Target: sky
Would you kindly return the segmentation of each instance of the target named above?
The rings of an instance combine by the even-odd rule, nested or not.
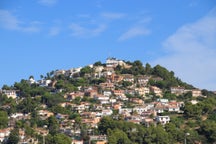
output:
[[[83,0],[76,1],[72,0],[0,0],[0,88],[5,84],[10,86],[22,79],[27,79],[32,75],[37,79],[48,72],[59,69],[68,69],[92,64],[97,61],[105,62],[107,57],[114,57],[121,60],[130,61],[140,60],[144,65],[148,63],[154,66],[158,64],[165,67],[169,70],[175,71],[175,75],[183,81],[193,85],[201,89],[216,90],[216,0],[165,0],[161,1],[155,0]]]

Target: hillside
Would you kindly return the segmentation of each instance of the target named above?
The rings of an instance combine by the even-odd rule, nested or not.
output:
[[[79,143],[104,143],[117,144],[145,143],[143,144],[156,143],[166,144],[169,143],[183,143],[186,141],[189,143],[203,143],[208,144],[216,142],[216,94],[207,90],[200,90],[176,77],[174,73],[159,65],[152,67],[148,63],[144,65],[138,60],[133,62],[115,59],[116,58],[108,58],[105,63],[99,61],[87,66],[65,70],[53,70],[45,75],[41,75],[41,80],[34,80],[34,76],[30,76],[27,80],[23,79],[19,82],[15,82],[13,86],[4,85],[0,91],[0,136],[0,141],[4,143],[15,143],[22,142],[31,143],[62,144]]]

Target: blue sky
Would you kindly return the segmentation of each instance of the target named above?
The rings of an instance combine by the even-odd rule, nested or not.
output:
[[[16,80],[27,79],[31,75],[38,79],[40,75],[58,69],[68,69],[75,67],[84,66],[99,61],[105,62],[106,58],[111,56],[120,59],[128,61],[141,60],[144,64],[148,62],[153,66],[159,64],[169,69],[174,71],[177,76],[184,81],[202,89],[216,90],[216,22],[216,0],[166,0],[162,1],[150,0],[81,0],[77,1],[73,0],[29,0],[25,1],[21,0],[0,0],[0,62],[1,66],[0,73],[0,87],[4,84],[13,85]]]

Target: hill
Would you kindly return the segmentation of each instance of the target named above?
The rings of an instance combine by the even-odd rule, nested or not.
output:
[[[2,142],[9,143],[13,140],[17,142],[21,141],[26,142],[33,141],[37,143],[65,143],[77,142],[86,143],[108,142],[112,144],[121,143],[182,143],[186,140],[189,143],[212,143],[216,141],[216,94],[210,91],[198,89],[191,85],[181,81],[174,73],[159,65],[152,67],[148,63],[144,65],[138,60],[133,62],[120,60],[113,58],[108,58],[105,64],[99,61],[87,66],[65,70],[56,70],[49,72],[38,80],[34,80],[34,76],[30,76],[27,80],[23,79],[11,86],[4,85],[0,92],[0,132],[3,136],[0,140]]]

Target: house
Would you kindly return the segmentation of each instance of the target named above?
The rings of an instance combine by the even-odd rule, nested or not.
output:
[[[142,106],[137,106],[133,108],[133,111],[135,111],[140,115],[144,112],[148,111],[148,107],[144,105]]]
[[[72,140],[72,143],[70,144],[83,144],[84,143],[83,140]]]
[[[130,101],[134,103],[142,105],[140,104],[144,104],[144,101],[142,99],[136,98],[131,98]]]
[[[178,106],[177,102],[175,103],[169,103],[167,107],[167,111],[170,112],[180,112],[180,106]]]
[[[196,100],[192,100],[190,101],[192,105],[194,105],[198,103],[198,101]]]
[[[107,142],[107,136],[105,135],[90,135],[89,138],[89,143],[91,143],[91,141],[97,141],[96,144],[107,144],[103,142]]]
[[[82,68],[83,67],[80,67],[76,68],[72,68],[68,70],[65,72],[65,76],[73,77],[73,75],[78,74]]]
[[[124,90],[113,90],[113,94],[116,96],[124,96],[125,94],[124,95]]]
[[[131,108],[123,108],[119,109],[119,114],[128,115],[130,115],[133,111],[133,109]]]
[[[110,91],[106,91],[106,89],[103,93],[104,96],[111,96],[112,94],[112,92]]]
[[[144,118],[142,122],[146,127],[148,127],[152,124],[154,124],[154,120],[151,118]]]
[[[117,99],[124,101],[128,101],[128,98],[124,95],[122,96],[118,96]]]
[[[96,95],[95,94],[94,99],[100,101],[101,104],[105,104],[109,103],[109,99],[111,99],[107,96],[100,95]]]
[[[7,128],[3,129],[0,129],[0,143],[2,143],[5,139],[6,138],[10,135],[10,130],[11,132],[12,128]]]
[[[35,130],[35,132],[40,135],[45,136],[49,134],[49,130],[45,129],[47,128],[42,128],[38,127],[33,129]]]
[[[13,114],[9,117],[17,120],[21,120],[30,119],[30,114],[16,113]]]
[[[89,88],[85,90],[84,91],[84,95],[87,96],[91,97],[91,98],[95,97],[93,96],[98,94],[98,93],[97,89],[93,88],[89,87],[91,88]]]
[[[109,116],[113,114],[113,111],[110,109],[105,109],[103,110],[102,110],[101,114],[102,112],[102,116]]]
[[[159,88],[155,86],[151,86],[150,88],[150,92],[151,92],[158,96],[162,97],[162,90]]]
[[[54,113],[47,110],[39,110],[38,113],[39,117],[43,120],[48,119],[46,118],[50,118],[49,117],[54,115]]]
[[[103,72],[104,68],[103,66],[94,66],[94,76],[95,78],[99,78],[103,76],[102,70]]]
[[[20,91],[14,90],[1,90],[1,93],[5,94],[8,98],[13,98],[13,99],[17,98],[18,94],[19,96],[18,92]]]
[[[67,95],[67,100],[73,100],[78,97],[83,98],[84,94],[84,93],[79,91],[77,92],[72,92]]]
[[[150,110],[149,108],[149,110],[142,112],[140,116],[144,117],[145,119],[145,117],[156,116],[157,114],[154,110]]]
[[[112,107],[114,110],[118,110],[121,109],[121,105],[118,103],[116,103],[112,105]]]
[[[73,104],[69,102],[65,102],[58,104],[62,107],[72,106]]]
[[[115,73],[114,67],[105,67],[103,73],[102,71],[102,75],[107,78],[108,78],[114,73]]]
[[[91,104],[88,102],[82,102],[79,104],[84,105],[85,110],[89,110]]]
[[[95,110],[99,110],[98,111],[103,109],[103,108],[102,104],[95,104],[97,105],[93,105],[95,106]]]
[[[66,114],[62,114],[58,113],[55,117],[58,119],[68,119],[69,117],[70,116]]]
[[[84,111],[85,109],[85,105],[83,104],[81,104],[76,106],[73,108],[79,112],[77,113],[80,113]]]
[[[103,140],[105,141],[96,141],[96,144],[107,144],[107,141]]]
[[[167,103],[170,101],[168,99],[164,99],[160,98],[156,100],[158,101],[156,102]]]
[[[96,117],[92,118],[85,118],[87,119],[83,118],[82,119],[82,123],[87,125],[91,128],[96,128],[98,126],[98,122],[99,123],[101,118],[99,117]]]
[[[150,78],[149,76],[140,75],[138,76],[137,77],[137,83],[142,86],[146,86]]]
[[[83,112],[79,115],[81,115],[81,117],[86,118],[92,118],[96,117],[96,113],[94,112]]]
[[[201,90],[197,89],[193,89],[192,92],[192,96],[195,97],[202,96],[202,94]]]
[[[25,115],[22,113],[15,113],[13,114],[9,117],[17,119],[19,117],[21,117]]]
[[[168,116],[156,116],[156,122],[158,122],[162,124],[163,125],[164,125],[170,122],[170,117]]]
[[[103,89],[109,90],[113,90],[115,88],[114,83],[100,83],[99,86]]]
[[[118,101],[114,98],[110,98],[109,100],[110,104],[111,102],[112,104],[117,102]]]
[[[115,58],[107,58],[106,61],[106,67],[116,67],[118,65],[122,66],[127,65],[121,60],[119,60]]]
[[[136,93],[135,89],[127,89],[123,92],[126,94],[135,95]]]
[[[64,75],[66,72],[65,70],[57,70],[54,72],[54,76]]]
[[[102,66],[94,66],[94,72],[99,73],[101,73],[104,69],[104,67]]]
[[[33,84],[36,83],[36,82],[33,77],[30,77],[28,81],[29,84]]]
[[[163,113],[164,111],[165,109],[166,111],[166,107],[163,103],[157,102],[156,104],[155,102],[154,110],[158,113]]]
[[[24,129],[19,129],[19,135],[20,139],[24,141],[25,136],[25,132]]]
[[[107,76],[107,80],[108,80],[114,83],[117,83],[123,80],[123,77],[120,75],[116,75],[115,73],[111,73],[113,74]]]
[[[134,76],[130,74],[125,74],[121,75],[123,76],[123,81],[127,81],[133,83],[134,83]]]
[[[144,95],[149,94],[150,91],[148,87],[142,87],[138,88],[135,88],[136,93],[137,93],[142,96],[146,96]]]
[[[48,79],[47,80],[45,79],[43,80],[39,80],[38,82],[40,86],[45,87],[49,86],[52,82],[52,80]]]
[[[170,89],[172,94],[180,95],[184,93],[185,92],[185,88],[183,87],[171,87]]]

